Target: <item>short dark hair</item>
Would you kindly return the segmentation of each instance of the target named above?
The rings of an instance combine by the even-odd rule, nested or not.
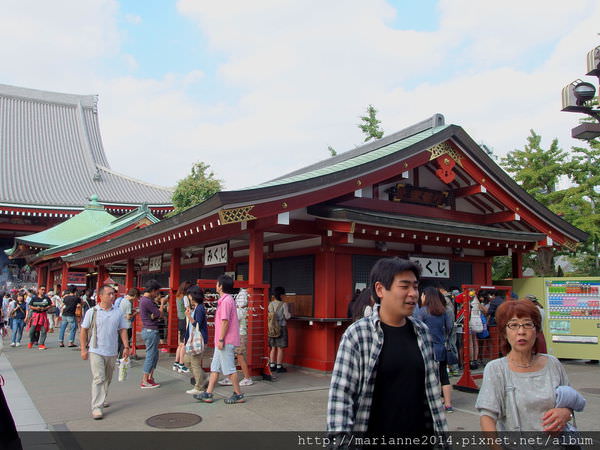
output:
[[[161,289],[161,285],[158,281],[154,279],[150,279],[145,283],[144,288],[145,292],[149,292],[156,291]]]
[[[113,286],[109,284],[103,284],[98,291],[98,296],[102,295],[107,289],[111,289],[114,293],[115,290]]]
[[[223,274],[218,277],[217,282],[220,285],[223,292],[229,294],[233,294],[234,290],[234,281],[232,277],[228,275],[224,274]]]
[[[139,290],[136,288],[131,288],[127,291],[127,295],[128,295],[131,297],[139,297]]]
[[[73,294],[77,292],[77,287],[73,285],[69,285],[71,286],[68,286],[68,292]]]
[[[281,298],[284,294],[285,296],[285,289],[281,286],[276,286],[273,291],[273,295],[276,299],[281,301],[283,299]]]
[[[187,295],[194,301],[199,304],[204,302],[204,292],[200,287],[196,285],[191,285],[187,290]]]
[[[390,289],[396,275],[403,272],[409,271],[413,272],[417,280],[420,281],[421,271],[421,267],[417,264],[415,262],[397,257],[391,258],[382,258],[377,261],[371,270],[369,278],[369,284],[373,298],[376,303],[380,303],[380,299],[377,295],[375,287],[376,282],[380,282],[386,290]]]

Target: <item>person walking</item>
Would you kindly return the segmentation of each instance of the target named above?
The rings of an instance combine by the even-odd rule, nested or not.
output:
[[[32,348],[35,343],[39,344],[39,350],[46,350],[45,342],[48,330],[49,330],[49,320],[47,314],[47,310],[52,306],[52,302],[45,294],[45,286],[40,286],[38,290],[38,294],[32,298],[29,304],[30,316],[28,328],[30,340],[27,348]]]
[[[223,401],[227,404],[234,404],[246,402],[240,388],[235,363],[234,348],[240,344],[239,327],[235,302],[232,296],[233,290],[233,279],[227,275],[220,275],[217,281],[216,292],[220,295],[214,321],[215,330],[214,339],[215,346],[208,387],[206,391],[200,394],[195,394],[194,398],[206,403],[213,403],[213,391],[217,382],[220,372],[229,377],[232,382],[234,392],[231,396]]]
[[[435,359],[438,363],[440,383],[441,382],[444,405],[446,413],[450,413],[454,412],[452,405],[452,387],[449,380],[447,365],[448,358],[446,349],[453,325],[452,317],[447,312],[443,296],[435,287],[428,287],[423,290],[420,300],[420,308],[415,312],[414,317],[420,320],[427,325],[433,341]]]
[[[26,305],[23,293],[22,295],[20,292],[17,296],[16,300],[10,314],[12,318],[12,334],[11,347],[17,347],[21,345],[22,334],[25,325],[26,309]]]
[[[77,295],[77,288],[71,285],[68,289],[68,293],[63,297],[62,320],[59,333],[59,347],[64,347],[64,338],[67,327],[69,327],[69,340],[68,347],[76,347],[75,343],[74,343],[77,330],[76,310],[79,305],[81,305],[81,300]]]
[[[98,292],[98,303],[87,311],[82,321],[80,338],[81,348],[81,356],[84,361],[89,359],[92,376],[91,416],[96,420],[103,419],[103,409],[109,406],[106,401],[115,366],[117,355],[117,343],[119,336],[124,346],[123,354],[129,356],[129,346],[127,342],[127,323],[120,310],[114,307],[113,303],[116,293],[111,285],[103,285]]]
[[[372,314],[350,325],[344,333],[339,346],[332,375],[328,401],[327,430],[338,442],[353,433],[367,432],[379,435],[387,433],[406,433],[442,436],[447,430],[447,423],[442,403],[437,365],[435,361],[433,344],[426,325],[412,317],[418,298],[418,291],[421,269],[415,262],[395,257],[379,259],[372,268],[369,278],[369,285],[376,303]]]
[[[140,300],[140,315],[142,323],[142,337],[145,343],[146,350],[146,354],[143,367],[143,375],[139,388],[146,389],[158,388],[161,385],[154,381],[153,374],[158,362],[159,324],[162,319],[164,314],[166,297],[162,297],[158,307],[154,301],[160,294],[161,285],[156,280],[152,279],[145,284],[145,291]]]

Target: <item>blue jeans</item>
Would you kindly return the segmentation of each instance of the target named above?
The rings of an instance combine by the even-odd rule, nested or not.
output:
[[[74,342],[77,329],[77,324],[75,316],[63,316],[60,328],[59,338],[59,342],[62,343],[64,342],[64,336],[67,328],[70,324],[69,340],[70,344]]]
[[[12,318],[12,343],[16,343],[21,341],[23,331],[25,323],[23,319]]]
[[[145,343],[146,350],[146,354],[143,367],[143,372],[147,374],[151,373],[155,369],[157,365],[159,353],[158,354],[159,334],[158,330],[148,329],[144,328],[142,331],[142,337]]]

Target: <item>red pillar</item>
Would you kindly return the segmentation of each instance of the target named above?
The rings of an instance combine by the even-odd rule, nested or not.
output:
[[[171,253],[171,258],[169,282],[169,309],[167,335],[167,347],[169,352],[173,353],[176,351],[178,344],[178,326],[177,315],[176,294],[180,281],[180,272],[181,252],[181,248],[174,248]]]
[[[128,259],[127,262],[126,270],[125,287],[126,292],[130,290],[130,289],[134,287],[134,279],[135,275],[134,264],[134,260],[132,259]]]
[[[50,269],[50,264],[48,267],[46,282],[46,292],[47,292],[54,289],[53,284],[53,273]]]
[[[97,274],[96,292],[98,293],[100,289],[103,285],[108,273],[105,267],[105,266],[99,264],[98,267]]]
[[[38,288],[45,284],[47,276],[48,266],[49,265],[44,265],[46,266],[39,266],[37,276],[37,280]]]
[[[68,263],[64,262],[63,263],[62,267],[61,284],[61,289],[64,290],[68,288],[68,271],[69,273],[68,267]],[[61,295],[62,295],[62,292],[56,294]]]
[[[523,254],[519,252],[516,252],[512,254],[512,278],[515,279],[522,278],[523,270],[523,257],[522,259]]]
[[[268,356],[267,335],[266,327],[267,319],[267,310],[269,302],[268,295],[268,288],[263,283],[264,236],[262,231],[257,231],[251,228],[249,229],[249,290],[247,324],[247,335],[248,339],[247,348],[247,362],[252,372],[257,373],[265,364],[264,358]]]

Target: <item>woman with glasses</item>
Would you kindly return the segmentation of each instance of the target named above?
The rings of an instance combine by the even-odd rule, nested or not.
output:
[[[482,431],[536,431],[555,432],[562,431],[572,416],[572,409],[568,407],[557,407],[557,388],[567,388],[575,395],[581,397],[574,389],[570,388],[566,372],[559,361],[551,355],[536,353],[537,332],[541,327],[541,319],[539,311],[530,300],[519,300],[502,302],[495,315],[500,336],[501,352],[507,356],[492,361],[485,367],[483,380],[476,405],[480,413],[480,425]]]

